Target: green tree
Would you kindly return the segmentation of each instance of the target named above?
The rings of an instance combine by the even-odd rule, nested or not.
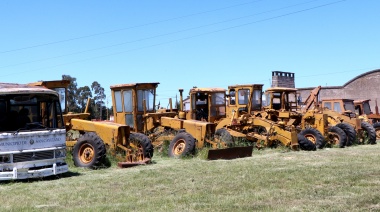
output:
[[[68,94],[66,98],[67,98],[68,105],[67,105],[69,113],[70,112],[80,112],[80,108],[78,106],[77,85],[76,78],[69,75],[62,75],[62,79],[65,80],[69,80],[70,82],[70,83],[67,90]]]
[[[103,108],[105,104],[104,100],[106,99],[106,94],[105,96],[104,88],[96,81],[94,81],[91,85],[91,89],[94,94],[94,98],[93,99],[94,105],[93,110],[95,114],[93,115],[97,118],[104,120],[104,115],[107,115],[103,112],[105,112],[105,109]]]
[[[89,99],[89,97],[91,102],[92,93],[89,87],[88,86],[84,86],[77,89],[77,95],[78,101],[77,101],[81,112],[84,112],[88,99]]]

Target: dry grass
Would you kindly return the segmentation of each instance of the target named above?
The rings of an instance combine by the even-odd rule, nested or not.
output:
[[[154,157],[154,164],[126,169],[120,169],[114,166],[105,169],[93,170],[71,167],[69,172],[58,179],[54,178],[39,180],[8,182],[0,184],[1,201],[0,210],[19,211],[23,210],[32,211],[184,211],[251,211],[255,210],[286,211],[349,211],[380,210],[380,166],[379,159],[380,145],[369,145],[341,149],[335,148],[322,150],[314,152],[292,152],[280,150],[270,150],[254,151],[253,157],[233,160],[206,161],[199,158],[177,160],[164,157]]]

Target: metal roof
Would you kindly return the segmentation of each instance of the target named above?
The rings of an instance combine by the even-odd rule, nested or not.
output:
[[[269,88],[265,91],[297,91],[297,89],[295,88],[281,87],[272,87],[270,88]]]
[[[53,94],[57,96],[58,96],[58,93],[56,91],[45,88],[46,87],[36,86],[23,84],[11,83],[0,83],[0,94],[23,94],[38,93]]]
[[[151,85],[156,86],[161,83],[157,82],[152,82],[148,83],[148,82],[146,83],[135,83],[121,84],[111,85],[110,87],[111,89],[118,88],[134,87],[138,86],[142,86]]]
[[[190,92],[226,92],[226,89],[220,88],[194,88],[190,89]]]

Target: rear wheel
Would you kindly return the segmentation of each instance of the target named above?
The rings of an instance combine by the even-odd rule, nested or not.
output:
[[[342,122],[342,123],[337,124],[336,126],[342,129],[346,134],[347,135],[346,146],[351,146],[354,142],[355,144],[356,138],[356,132],[354,128],[350,124]]]
[[[188,133],[186,132],[180,132],[175,136],[171,142],[170,142],[168,155],[171,157],[178,158],[188,155],[192,154],[194,152],[195,148],[195,138]]]
[[[316,148],[320,149],[324,147],[325,143],[323,135],[316,129],[314,128],[307,128],[303,130],[298,134],[304,137],[310,141],[315,144]]]
[[[340,128],[336,126],[332,126],[328,128],[328,135],[327,139],[329,144],[334,146],[336,145],[340,147],[340,148],[344,148],[346,144],[347,138],[347,136],[345,132]]]
[[[373,126],[371,125],[367,122],[362,121],[361,124],[362,131],[360,136],[359,137],[359,143],[364,144],[376,144],[376,132]]]
[[[377,140],[380,139],[380,122],[377,122],[373,124],[373,126],[375,130],[376,134],[376,138]]]
[[[100,165],[105,157],[106,151],[105,146],[103,142],[100,138],[100,137],[95,134],[97,133],[89,132],[91,133],[86,133],[79,137],[76,144],[74,145],[73,150],[73,155],[74,165],[80,167],[95,168]]]

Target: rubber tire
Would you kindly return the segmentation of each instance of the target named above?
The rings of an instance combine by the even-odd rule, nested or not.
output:
[[[181,132],[177,134],[170,143],[168,153],[169,157],[176,158],[180,158],[189,155],[193,154],[195,149],[195,139],[193,136],[186,132]],[[176,153],[175,149],[177,149],[179,144],[180,146],[182,143],[182,148],[179,153]]]
[[[338,123],[336,126],[340,128],[346,133],[347,137],[346,146],[350,146],[356,142],[356,134],[357,134],[354,128],[350,124],[342,122],[343,123]]]
[[[373,124],[374,130],[375,128],[376,135],[376,139],[379,140],[380,138],[380,122],[377,122]]]
[[[234,143],[234,139],[232,135],[226,130],[228,129],[222,128],[221,128],[217,130],[216,129],[215,136],[219,136],[220,141],[224,142],[228,145],[230,146],[231,145]]]
[[[336,135],[339,139],[338,145],[340,148],[344,148],[346,146],[347,136],[345,132],[340,128],[336,126],[332,126],[328,128],[328,132],[330,132]],[[335,145],[335,143],[329,142],[330,144]]]
[[[301,150],[308,151],[315,151],[316,149],[316,145],[312,142],[306,138],[302,135],[299,134],[297,135],[299,147]]]
[[[325,146],[326,143],[325,142],[324,137],[317,129],[313,128],[307,128],[303,130],[298,134],[306,138],[310,136],[312,136],[314,140],[314,143],[312,140],[311,142],[315,144],[316,148],[321,149]]]
[[[138,133],[131,133],[129,138],[130,142],[136,141],[138,142],[137,144],[141,147],[143,152],[144,158],[152,158],[153,156],[154,149],[151,141],[148,136],[144,135],[146,134]]]
[[[74,165],[78,167],[95,168],[99,166],[103,161],[105,157],[106,153],[106,149],[104,144],[102,140],[97,134],[93,132],[89,132],[84,134],[80,137],[78,139],[75,145],[74,145],[72,154],[73,156]],[[81,154],[80,152],[82,148],[86,147],[86,146],[92,150],[94,154],[92,155],[94,155],[90,161],[86,162],[81,160]]]
[[[362,121],[361,124],[361,128],[366,131],[368,138],[368,142],[364,144],[376,144],[376,132],[374,127],[367,122]]]

